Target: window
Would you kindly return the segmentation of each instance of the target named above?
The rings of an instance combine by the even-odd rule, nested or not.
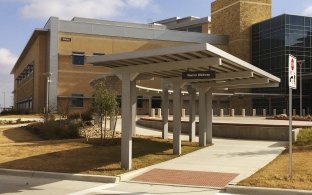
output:
[[[85,57],[84,52],[73,52],[72,55],[72,64],[77,65],[84,65],[84,63]]]
[[[152,108],[161,108],[161,97],[159,96],[153,96],[152,99]]]
[[[77,108],[81,107],[79,108],[83,107],[83,94],[72,94],[72,99],[71,97],[72,101],[72,107],[77,107]]]
[[[105,55],[105,53],[93,53],[94,56],[100,56]]]
[[[137,108],[143,108],[143,96],[137,96]]]

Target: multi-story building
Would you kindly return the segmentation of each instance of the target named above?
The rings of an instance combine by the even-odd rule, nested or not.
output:
[[[103,55],[165,47],[170,47],[189,44],[200,43],[211,43],[221,48],[227,45],[227,37],[202,33],[186,32],[168,30],[166,26],[160,25],[128,23],[92,19],[78,18],[74,18],[70,21],[60,20],[57,18],[51,17],[44,28],[35,30],[19,58],[12,71],[15,80],[14,87],[14,107],[18,109],[28,109],[36,113],[42,112],[46,109],[48,100],[49,109],[55,111],[60,111],[65,108],[70,107],[71,112],[81,112],[89,108],[92,97],[93,88],[89,85],[91,81],[104,75],[111,73],[109,69],[95,66],[85,63],[86,56]],[[148,83],[148,87],[160,88],[160,83],[158,79],[154,81],[144,82],[140,84]],[[143,106],[141,113],[148,113],[148,106]],[[155,105],[160,99],[156,97]],[[139,95],[141,100],[143,95]]]
[[[306,60],[302,66],[304,84],[303,89],[306,110],[311,107],[311,62],[312,57],[310,40],[312,27],[311,18],[286,15],[276,17],[271,19],[271,0],[216,0],[211,3],[211,17],[198,18],[193,16],[182,18],[175,17],[147,24],[127,23],[93,19],[77,18],[67,21],[52,17],[42,29],[35,30],[19,58],[12,71],[15,80],[14,89],[14,107],[18,109],[28,109],[34,112],[43,112],[48,103],[50,109],[58,111],[70,106],[71,112],[80,112],[89,108],[92,97],[92,89],[89,82],[111,72],[108,68],[98,67],[85,63],[85,58],[89,56],[119,53],[165,47],[170,47],[198,43],[209,43],[235,56],[253,64],[283,79],[281,85],[278,89],[238,90],[223,91],[217,94],[213,101],[214,113],[218,114],[220,108],[226,109],[235,108],[239,112],[244,107],[249,114],[252,108],[267,108],[271,114],[273,108],[280,110],[287,108],[286,99],[288,95],[286,77],[286,56],[291,53],[301,60]],[[144,90],[139,90],[138,103],[138,113],[144,114],[149,112],[150,107],[160,107],[160,81],[157,77],[154,81],[143,81],[139,84]],[[299,106],[296,99],[294,106]]]
[[[279,88],[258,89],[254,89],[253,92],[258,93],[273,94],[269,98],[265,97],[261,98],[255,98],[253,101],[253,107],[258,108],[269,108],[269,103],[272,109],[278,109],[280,112],[288,106],[288,59],[290,54],[296,57],[298,61],[298,75],[297,77],[298,81],[297,90],[294,90],[294,108],[299,112],[300,98],[299,100],[300,86],[300,70],[302,74],[302,93],[303,107],[308,113],[311,107],[312,83],[308,76],[312,71],[312,18],[308,17],[284,14],[256,24],[252,28],[252,63],[278,77],[282,80]]]
[[[192,16],[188,16],[190,17],[179,18],[181,17],[175,17],[159,21],[157,21],[151,24],[160,24],[164,25],[170,30],[176,30],[181,31],[194,32],[211,34],[211,18],[209,17],[200,18]]]

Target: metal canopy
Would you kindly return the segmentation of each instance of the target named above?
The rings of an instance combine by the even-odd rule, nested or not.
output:
[[[260,69],[224,51],[207,43],[205,44],[199,44],[175,47],[155,49],[117,54],[89,57],[87,61],[96,66],[103,66],[111,68],[113,73],[118,75],[124,72],[136,73],[149,76],[164,78],[181,78],[182,72],[189,71],[203,71],[212,70],[216,72],[216,78],[205,80],[185,80],[185,82],[192,84],[203,83],[209,87],[220,88],[238,88],[261,87],[277,87],[280,80],[279,78]]]

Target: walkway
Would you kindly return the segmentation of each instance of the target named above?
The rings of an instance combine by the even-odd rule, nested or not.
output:
[[[218,173],[225,174],[229,174],[224,176],[230,176],[237,173],[237,177],[231,179],[226,183],[235,184],[250,176],[276,158],[285,148],[288,142],[266,141],[238,140],[221,139],[214,138],[213,143],[214,145],[166,162],[161,163],[150,167],[135,171],[122,175],[122,181],[131,181],[135,180],[141,182],[161,183],[187,185],[181,178],[180,183],[173,182],[168,179],[168,182],[159,182],[156,177],[155,182],[151,179],[153,172],[161,170],[168,170],[189,171],[185,173],[190,177],[190,175],[195,174],[193,178],[195,181],[202,173],[209,174]],[[161,136],[161,132],[156,130],[150,129],[143,127],[137,126],[136,129],[137,134],[141,135],[156,136]],[[208,185],[202,185],[198,182],[198,186],[220,188],[217,183],[213,186]],[[182,140],[188,140],[188,136],[182,134]],[[168,136],[172,138],[172,133]],[[144,180],[144,176],[149,179]],[[178,171],[176,174],[180,174]],[[204,176],[208,177],[209,175]],[[218,177],[213,178],[217,179]]]

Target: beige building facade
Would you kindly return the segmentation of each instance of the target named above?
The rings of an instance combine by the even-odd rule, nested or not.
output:
[[[199,18],[194,17],[178,18],[171,18],[149,24],[140,24],[81,18],[74,18],[70,21],[51,17],[42,29],[35,30],[11,72],[14,76],[14,109],[27,110],[36,113],[43,113],[47,108],[54,112],[63,112],[68,109],[71,113],[80,113],[89,109],[91,104],[93,90],[90,84],[93,80],[110,74],[110,68],[94,66],[85,62],[87,57],[98,55],[105,55],[135,51],[142,51],[150,49],[179,46],[199,43],[209,43],[246,61],[250,61],[250,28],[252,24],[271,17],[271,0],[219,0],[212,2],[211,17]],[[136,84],[142,88],[138,88],[138,114],[148,114],[151,108],[160,107],[160,95],[161,84],[160,79],[156,78],[151,81],[142,81]],[[251,110],[251,98],[232,95],[236,92],[232,91],[219,91],[215,93],[213,104],[216,115],[221,108],[225,109],[225,114],[229,114],[230,108]],[[184,96],[184,108],[188,109],[188,97]],[[120,82],[116,79],[116,88],[119,94]],[[150,59],[151,62],[157,62],[157,59]],[[46,75],[51,74],[50,80]],[[176,56],[177,60],[183,56]]]
[[[90,84],[93,80],[111,73],[108,68],[94,66],[86,63],[86,58],[90,56],[99,55],[106,55],[134,51],[139,51],[157,48],[180,46],[189,44],[210,42],[221,47],[227,44],[227,38],[224,36],[216,36],[205,34],[183,32],[167,30],[164,26],[129,23],[123,23],[99,20],[80,18],[75,18],[70,21],[60,20],[52,17],[44,28],[34,32],[14,67],[12,71],[15,80],[14,89],[14,96],[15,108],[21,110],[28,110],[35,113],[43,113],[48,105],[50,111],[59,112],[69,109],[71,113],[80,113],[89,109],[91,104],[93,89]],[[160,80],[156,78],[152,81],[142,82],[142,86],[154,88],[160,87]],[[150,104],[143,100],[142,104],[141,113],[148,113]],[[151,96],[146,96],[146,92],[142,91],[140,99],[151,99]],[[52,74],[49,81],[47,77],[47,73]],[[157,59],[151,59],[151,61],[157,61]]]

